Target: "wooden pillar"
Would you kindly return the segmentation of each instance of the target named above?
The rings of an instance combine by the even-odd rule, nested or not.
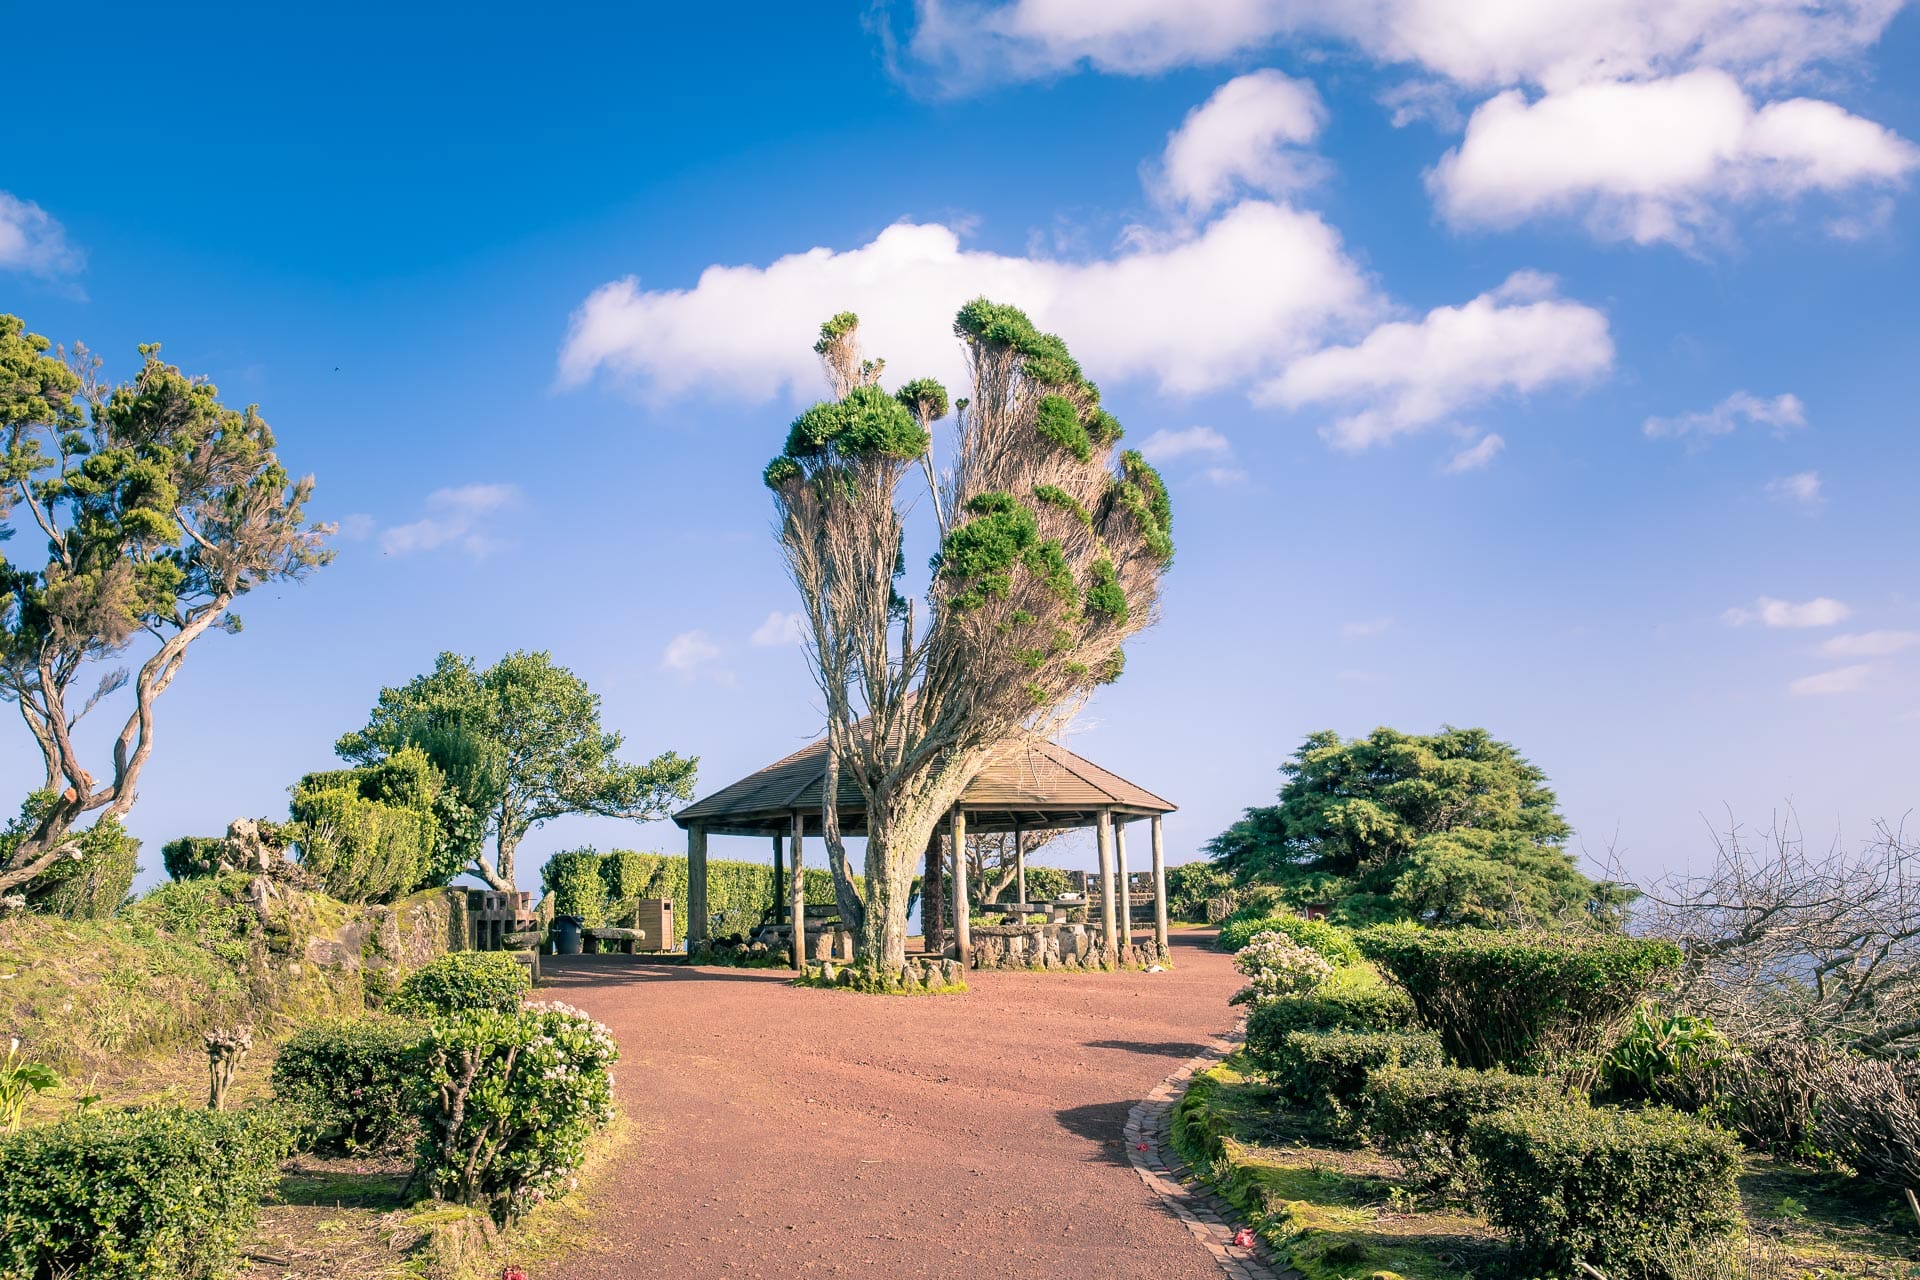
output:
[[[1103,809],[1097,814],[1097,845],[1102,904],[1101,922],[1103,930],[1102,955],[1111,960],[1115,956],[1116,928],[1114,897],[1114,831],[1111,811]]]
[[[795,811],[792,816],[791,865],[790,869],[792,957],[793,966],[796,971],[803,971],[806,964],[805,935],[805,881],[803,863],[803,845],[805,818],[803,811]]]
[[[966,827],[964,810],[956,806],[951,815],[952,889],[953,928],[956,956],[963,968],[970,964],[970,908],[967,885],[967,862],[965,848],[965,835]]]
[[[936,824],[928,839],[920,900],[922,920],[923,950],[930,956],[943,954],[945,941],[946,893],[944,876],[942,872],[941,835]]]
[[[1157,814],[1150,819],[1151,846],[1151,860],[1154,900],[1154,935],[1157,948],[1164,954],[1169,945],[1167,899],[1162,816]]]
[[[1125,834],[1126,821],[1122,820],[1114,822],[1114,839],[1116,858],[1118,930],[1119,943],[1123,947],[1130,947],[1132,943],[1131,899],[1129,867]]]
[[[772,836],[773,871],[772,876],[772,907],[771,918],[774,923],[780,923],[787,908],[784,869],[783,836],[777,833]]]
[[[690,945],[696,941],[705,942],[708,938],[707,875],[707,832],[703,827],[688,828],[687,837],[688,879],[688,918],[685,924],[686,934]]]
[[[1028,902],[1023,825],[1016,815],[1013,832],[1015,847],[1017,882],[1017,902],[1024,904]]]

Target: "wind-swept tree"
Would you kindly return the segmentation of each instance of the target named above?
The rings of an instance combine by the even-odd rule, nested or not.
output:
[[[552,819],[576,813],[649,821],[665,815],[672,801],[690,798],[698,760],[666,752],[645,763],[630,764],[617,759],[624,737],[601,727],[599,698],[576,673],[554,664],[549,653],[512,652],[482,672],[470,658],[443,652],[433,670],[400,687],[383,689],[366,727],[342,736],[335,749],[343,758],[364,765],[386,760],[412,747],[423,751],[444,782],[433,804],[443,832],[435,862],[446,875],[466,867],[496,889],[514,890],[516,847],[529,831]],[[490,835],[495,849],[490,859],[484,845]]]
[[[0,561],[0,696],[15,703],[44,760],[44,778],[26,800],[11,848],[0,861],[0,894],[11,891],[83,852],[85,833],[74,828],[87,814],[99,813],[98,824],[116,823],[134,804],[138,779],[153,750],[156,702],[180,672],[190,646],[212,627],[238,632],[233,602],[262,583],[300,578],[332,556],[321,544],[330,527],[303,522],[313,480],[292,481],[276,457],[274,436],[254,405],[238,411],[223,405],[214,386],[162,361],[158,344],[140,346],[143,366],[132,382],[115,386],[101,379],[99,361],[78,345],[68,360],[14,316],[0,314],[0,537],[23,533],[45,540],[44,566]],[[84,765],[73,731],[84,717],[130,684],[133,699],[101,777]],[[154,646],[135,671],[108,665],[143,642]]]
[[[860,922],[861,952],[869,962],[895,968],[903,962],[912,871],[936,825],[995,753],[1025,735],[1048,735],[1076,712],[1094,689],[1120,675],[1123,643],[1154,618],[1160,578],[1172,557],[1169,501],[1160,477],[1136,452],[1114,453],[1122,431],[1060,338],[1038,331],[1022,311],[980,299],[961,308],[954,325],[970,371],[970,396],[959,401],[952,473],[937,477],[931,457],[932,426],[949,412],[947,391],[931,379],[914,380],[891,395],[878,385],[882,363],[861,358],[855,316],[845,312],[824,323],[817,345],[835,398],[812,406],[793,422],[784,451],[764,470],[779,513],[779,541],[806,608],[811,659],[826,705],[829,745],[822,819],[843,913]],[[924,619],[898,588],[905,573],[902,481],[917,464],[930,481],[939,540]],[[855,882],[841,837],[835,797],[842,772],[856,783],[868,815],[864,874]]]

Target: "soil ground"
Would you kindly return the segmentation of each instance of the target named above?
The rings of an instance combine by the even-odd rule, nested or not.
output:
[[[1128,1108],[1236,1020],[1226,998],[1241,984],[1228,956],[1210,949],[1211,931],[1175,931],[1171,972],[1100,974],[989,972],[972,975],[969,994],[937,997],[879,997],[790,987],[781,971],[651,966],[614,955],[550,961],[539,996],[575,1004],[610,1025],[621,1047],[616,1095],[638,1130],[619,1169],[598,1180],[588,1205],[594,1240],[541,1270],[573,1280],[664,1274],[694,1277],[1109,1277],[1213,1280],[1216,1265],[1130,1168],[1120,1142]]]

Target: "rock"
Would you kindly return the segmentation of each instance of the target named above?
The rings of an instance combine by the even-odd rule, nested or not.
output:
[[[839,971],[836,965],[830,962],[819,966],[817,973],[818,981],[826,985],[833,985],[837,983]]]
[[[852,968],[842,968],[837,975],[837,985],[843,988],[851,988],[855,983],[856,974]]]

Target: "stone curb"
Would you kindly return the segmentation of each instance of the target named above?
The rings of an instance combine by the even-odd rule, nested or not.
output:
[[[1264,1240],[1257,1238],[1252,1249],[1233,1246],[1232,1238],[1242,1223],[1235,1208],[1211,1192],[1174,1149],[1171,1140],[1172,1109],[1192,1076],[1222,1061],[1243,1038],[1244,1022],[1232,1032],[1211,1041],[1206,1050],[1180,1067],[1130,1110],[1124,1131],[1128,1159],[1145,1184],[1188,1229],[1213,1258],[1223,1273],[1234,1280],[1304,1280],[1300,1273],[1276,1261]]]

